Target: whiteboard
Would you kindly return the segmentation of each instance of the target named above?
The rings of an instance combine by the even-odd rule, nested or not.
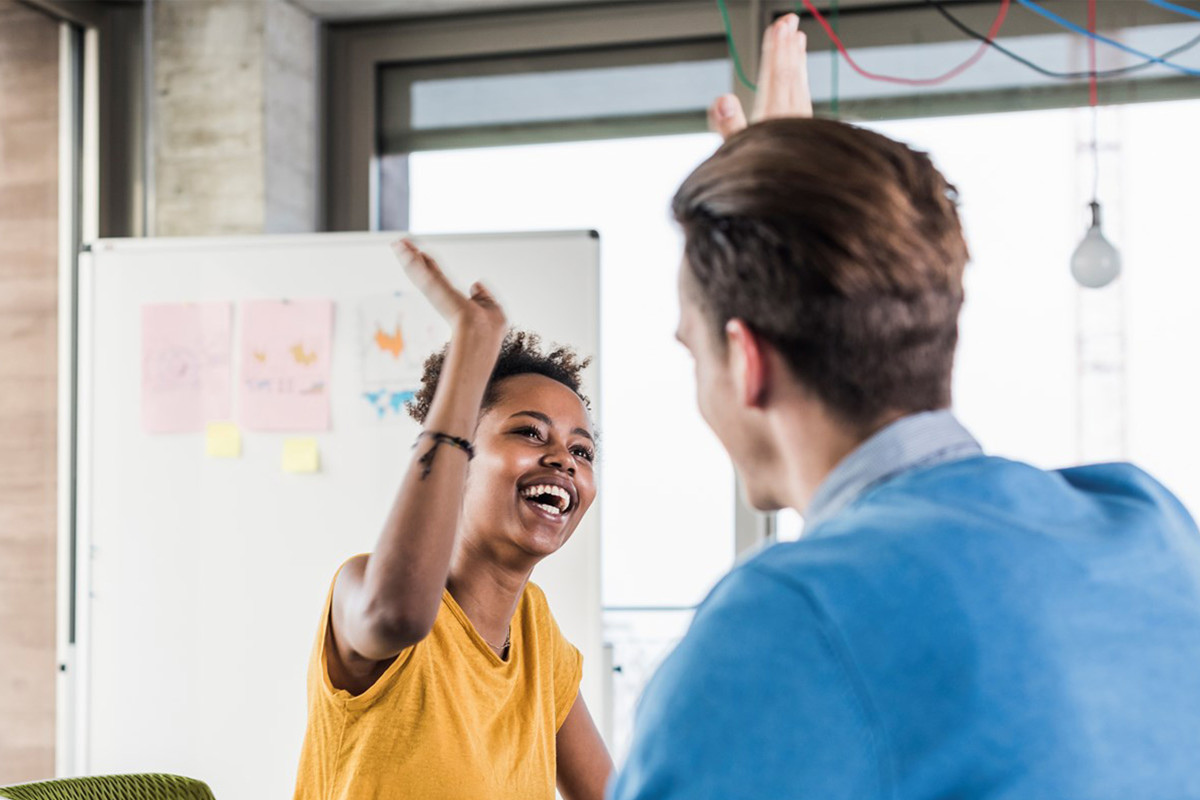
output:
[[[365,297],[402,290],[407,284],[388,246],[397,234],[327,234],[254,238],[98,241],[81,261],[79,309],[76,646],[72,662],[74,770],[78,774],[168,772],[207,780],[220,800],[290,798],[305,724],[306,668],[325,595],[337,566],[349,556],[372,549],[419,431],[414,421],[380,427],[361,413],[360,350],[354,304]],[[298,434],[242,432],[242,458],[235,460],[206,459],[204,434],[148,435],[141,426],[141,306],[151,303],[326,298],[335,301],[331,389],[332,425],[328,432]],[[418,238],[460,287],[480,278],[496,293],[513,324],[598,356],[598,237],[592,232]],[[599,524],[595,505],[568,544],[534,571],[564,632],[585,655],[583,692],[595,708],[602,698]],[[311,435],[319,442],[321,470],[317,475],[284,474],[280,466],[283,439]],[[235,312],[232,351],[236,406],[240,319]],[[594,361],[584,379],[595,404],[599,362]]]

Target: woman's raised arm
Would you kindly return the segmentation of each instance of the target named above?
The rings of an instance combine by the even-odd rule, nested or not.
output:
[[[466,296],[455,288],[433,260],[406,239],[393,246],[410,279],[450,325],[452,333],[446,361],[418,443],[373,553],[348,562],[334,586],[332,614],[333,636],[342,665],[353,676],[370,674],[372,665],[390,659],[428,634],[436,619],[453,552],[466,480],[468,453],[461,447],[426,434],[439,434],[466,442],[473,437],[485,389],[508,326],[504,313],[490,293],[477,282]]]

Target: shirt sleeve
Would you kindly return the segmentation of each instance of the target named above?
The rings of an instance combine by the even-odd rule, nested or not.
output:
[[[730,574],[703,604],[685,638],[652,679],[639,706],[632,745],[624,768],[609,785],[609,800],[647,800],[810,797],[834,800],[880,797],[887,782],[883,746],[836,632],[804,589],[746,565]]]
[[[578,695],[582,677],[582,654],[562,633],[550,610],[544,595],[539,587],[535,587],[537,594],[537,602],[540,607],[539,614],[545,621],[544,628],[547,632],[548,649],[552,667],[552,679],[555,714],[555,731],[561,728]]]

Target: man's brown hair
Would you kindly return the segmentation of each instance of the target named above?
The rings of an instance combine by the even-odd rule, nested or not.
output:
[[[757,124],[734,136],[687,178],[673,199],[673,213],[685,233],[685,256],[701,306],[723,343],[725,322],[737,317],[781,352],[796,377],[844,421],[868,426],[889,411],[914,412],[948,407],[964,268],[969,256],[957,214],[955,190],[934,167],[928,156],[879,134],[836,121],[816,119],[778,119]]]

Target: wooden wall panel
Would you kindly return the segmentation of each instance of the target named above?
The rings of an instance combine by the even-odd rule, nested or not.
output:
[[[55,712],[55,619],[57,372],[58,58],[58,23],[11,0],[0,0],[0,785],[54,776]]]

